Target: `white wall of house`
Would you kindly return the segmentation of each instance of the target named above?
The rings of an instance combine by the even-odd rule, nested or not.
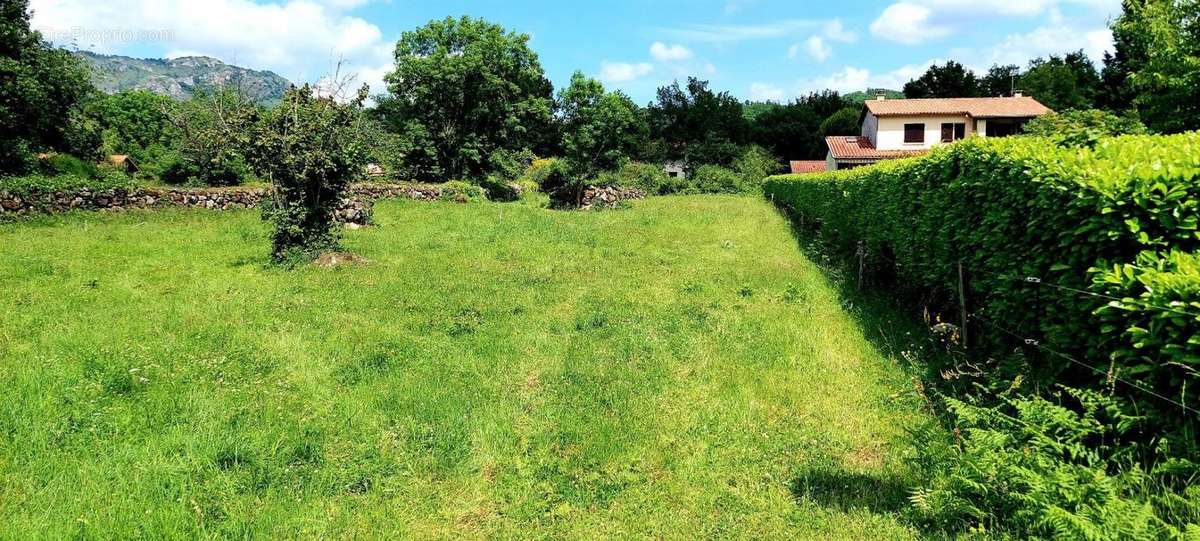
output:
[[[868,138],[873,146],[877,145],[878,117],[868,111],[864,116],[862,124],[862,135]]]
[[[826,171],[833,171],[837,169],[837,163],[831,151],[827,152],[826,165]]]
[[[976,119],[976,125],[977,135],[982,137],[986,137],[987,119]]]
[[[966,123],[965,135],[969,137],[972,133],[972,122],[970,118],[963,116],[905,116],[901,117],[883,117],[877,119],[877,134],[872,140],[878,150],[916,150],[927,149],[941,143],[941,128],[943,123]],[[921,143],[904,143],[904,125],[912,123],[924,123],[925,140]],[[866,120],[864,122],[864,131],[868,128]]]

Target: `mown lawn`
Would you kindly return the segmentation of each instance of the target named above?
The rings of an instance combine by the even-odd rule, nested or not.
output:
[[[376,228],[347,232],[346,246],[370,260],[368,266],[282,270],[266,266],[267,228],[255,212],[166,211],[74,215],[0,224],[0,538],[294,537],[579,538],[910,538],[918,535],[898,518],[908,482],[905,429],[924,421],[914,390],[895,360],[875,348],[840,302],[835,289],[798,248],[784,219],[763,201],[738,197],[658,197],[611,212],[558,212],[511,204],[379,203]]]

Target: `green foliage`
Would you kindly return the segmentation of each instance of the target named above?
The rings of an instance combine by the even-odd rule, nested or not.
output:
[[[87,115],[95,120],[101,131],[104,153],[132,155],[140,163],[150,162],[156,155],[156,150],[169,142],[171,125],[169,121],[168,112],[173,103],[169,97],[142,90],[131,90],[103,96],[88,102],[86,109]]]
[[[67,154],[51,154],[41,162],[41,172],[46,175],[53,176],[69,176],[81,178],[97,178],[99,175],[99,169],[94,163],[88,162]]]
[[[277,261],[310,259],[324,252],[339,248],[340,228],[334,219],[334,213],[350,182],[359,175],[367,157],[366,148],[360,128],[362,103],[367,97],[366,86],[362,88],[355,99],[346,104],[339,103],[334,97],[318,95],[315,90],[307,86],[287,90],[281,105],[255,126],[249,149],[249,157],[257,171],[273,183],[272,200],[264,209],[264,217],[274,223],[272,257]]]
[[[819,228],[820,236],[844,255],[854,254],[860,241],[865,243],[868,267],[896,280],[895,290],[919,296],[941,321],[957,321],[957,267],[960,262],[967,278],[966,297],[972,314],[971,348],[977,357],[987,359],[984,384],[1024,374],[1038,384],[1053,381],[1073,386],[1098,387],[1110,385],[1110,375],[1196,409],[1195,389],[1200,388],[1200,357],[1193,337],[1200,335],[1200,318],[1169,312],[1150,322],[1149,312],[1192,302],[1196,277],[1173,251],[1192,254],[1200,250],[1200,159],[1200,133],[1172,136],[1129,136],[1102,140],[1092,149],[1063,148],[1039,138],[973,139],[936,149],[923,158],[883,162],[874,166],[832,173],[768,179],[766,192],[778,202],[792,209],[803,223]],[[1194,435],[1200,418],[1179,415],[1179,407],[1121,382],[1116,389],[1148,416],[1149,434],[1182,436],[1168,438],[1182,456],[1197,452]],[[1154,299],[1156,307],[1123,312],[1098,295]],[[977,318],[1035,340],[1056,354],[1018,342]],[[1175,284],[1170,290],[1148,289],[1146,281],[1157,283],[1161,265],[1163,279]],[[1102,372],[1067,360],[1062,355],[1094,365]],[[1037,277],[1041,284],[1028,283],[1024,277]]]
[[[54,150],[91,158],[96,156],[99,145],[99,133],[83,114],[83,104],[94,91],[88,73],[79,60],[66,50],[54,48],[44,41],[40,33],[30,30],[28,0],[7,0],[0,4],[0,174],[27,172],[34,164],[31,153]]]
[[[441,186],[442,189],[440,198],[445,201],[464,203],[486,201],[487,197],[483,188],[477,185],[462,181],[449,181]]]
[[[738,193],[742,191],[742,178],[735,172],[727,168],[715,165],[703,165],[696,169],[689,178],[690,185],[695,192],[700,193]]]
[[[803,103],[792,103],[766,112],[759,116],[752,128],[754,142],[785,159],[803,159],[812,158],[825,152],[825,144],[821,136],[822,117]]]
[[[381,97],[377,107],[387,129],[401,137],[399,145],[407,151],[403,158],[412,179],[440,181],[449,178],[483,178],[496,172],[497,152],[517,152],[534,147],[551,121],[552,86],[545,76],[537,56],[528,46],[529,36],[512,32],[483,20],[464,17],[433,21],[415,30],[403,33],[395,49],[395,70],[386,76],[390,95]]]
[[[1171,250],[1165,252],[1147,251],[1139,254],[1131,263],[1115,263],[1095,276],[1095,287],[1110,297],[1121,299],[1108,302],[1095,312],[1111,341],[1108,345],[1114,365],[1123,367],[1144,387],[1157,390],[1187,389],[1200,371],[1200,252]],[[1171,407],[1160,407],[1164,415],[1196,415]]]
[[[1200,3],[1195,0],[1131,0],[1123,3],[1123,13],[1112,25],[1116,53],[1106,58],[1104,78],[1106,90],[1114,95],[1130,99],[1142,119],[1152,130],[1162,133],[1176,133],[1200,128]]]
[[[843,95],[842,98],[847,104],[862,105],[865,101],[876,98],[879,93],[883,93],[887,99],[900,99],[905,97],[903,92],[889,89],[878,88],[878,89],[869,88],[865,91],[856,91]]]
[[[848,106],[838,111],[824,120],[821,124],[820,129],[820,133],[821,137],[841,135],[860,135],[862,131],[860,120],[862,106]]]
[[[159,158],[162,181],[172,184],[208,186],[225,186],[241,184],[250,174],[245,155],[252,142],[252,125],[259,112],[237,89],[227,88],[214,93],[201,93],[192,99],[175,105],[167,110],[173,138],[171,149]]]
[[[942,98],[975,97],[982,95],[979,81],[975,74],[960,63],[951,60],[942,65],[932,64],[923,75],[906,83],[903,90],[906,98]]]
[[[781,169],[780,163],[773,155],[760,147],[750,145],[733,163],[732,168],[739,178],[738,191],[742,193],[761,194],[765,179],[769,176],[779,173]]]
[[[1183,490],[1187,479],[1197,471],[1195,465],[1175,461],[1149,472],[1112,452],[1128,434],[1137,428],[1141,419],[1127,414],[1113,398],[1093,391],[1064,389],[1055,403],[1039,397],[1004,398],[999,406],[984,407],[951,398],[944,399],[954,425],[955,441],[933,438],[918,446],[925,482],[911,496],[918,520],[937,528],[1021,539],[1186,539],[1185,533],[1200,526],[1200,494]],[[1162,490],[1173,486],[1180,491]],[[1181,477],[1178,472],[1192,470]]]
[[[1011,96],[1015,90],[1021,90],[1018,86],[1018,81],[1022,71],[1018,65],[993,65],[988,71],[980,80],[980,84],[981,94],[986,97],[990,97]]]
[[[665,173],[661,165],[639,162],[626,162],[619,170],[602,173],[597,179],[597,185],[613,185],[640,189],[650,195],[665,195],[677,193],[687,193],[689,189],[688,181],[683,178],[672,178]]]
[[[571,171],[570,182],[560,190],[548,193],[553,197],[578,204],[585,184],[601,172],[615,170],[646,145],[648,134],[646,121],[642,113],[629,97],[619,92],[606,92],[600,82],[576,72],[572,77],[570,85],[559,93],[557,103],[564,138],[562,146],[564,150],[566,163]]]
[[[740,148],[749,138],[749,123],[743,115],[742,104],[728,92],[715,92],[709,89],[708,82],[691,77],[683,89],[677,80],[672,85],[661,87],[657,90],[657,100],[648,107],[648,118],[651,137],[662,142],[662,155],[651,157],[657,160],[683,160],[693,164],[730,164],[740,154]]]
[[[118,173],[109,173],[96,176],[83,176],[66,174],[48,175],[35,175],[0,177],[0,190],[12,194],[22,196],[31,196],[41,194],[69,193],[82,189],[98,190],[119,189],[133,189],[137,184],[126,175]]]
[[[1028,69],[1019,79],[1020,88],[1043,104],[1053,110],[1060,111],[1071,109],[1087,109],[1095,106],[1101,83],[1099,75],[1092,62],[1082,50],[1062,56],[1052,55],[1047,59],[1038,58],[1031,61]]]
[[[1090,110],[1073,110],[1060,113],[1052,113],[1035,118],[1026,123],[1023,130],[1025,134],[1051,139],[1064,146],[1095,147],[1103,138],[1120,135],[1139,135],[1148,133],[1146,128],[1137,117],[1130,114],[1119,116],[1105,111],[1094,109]]]

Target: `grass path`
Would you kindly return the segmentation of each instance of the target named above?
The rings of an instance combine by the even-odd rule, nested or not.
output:
[[[915,395],[897,363],[874,349],[820,271],[800,253],[784,219],[759,200],[735,197],[656,197],[615,212],[563,213],[510,204],[379,203],[377,228],[347,232],[347,247],[370,260],[369,266],[286,271],[265,267],[266,227],[254,212],[165,211],[75,215],[0,225],[0,524],[0,538],[129,537],[740,538],[903,539],[917,536],[895,517],[904,495],[905,428],[923,421]]]

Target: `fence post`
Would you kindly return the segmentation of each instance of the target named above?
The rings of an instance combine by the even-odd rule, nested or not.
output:
[[[961,259],[958,263],[958,293],[960,304],[961,326],[961,340],[964,351],[968,348],[969,341],[968,338],[968,316],[966,304],[964,280],[964,273]]]
[[[858,245],[856,254],[858,258],[858,289],[861,290],[863,286],[863,282],[865,267],[865,260],[866,250],[864,241],[858,241]]]

